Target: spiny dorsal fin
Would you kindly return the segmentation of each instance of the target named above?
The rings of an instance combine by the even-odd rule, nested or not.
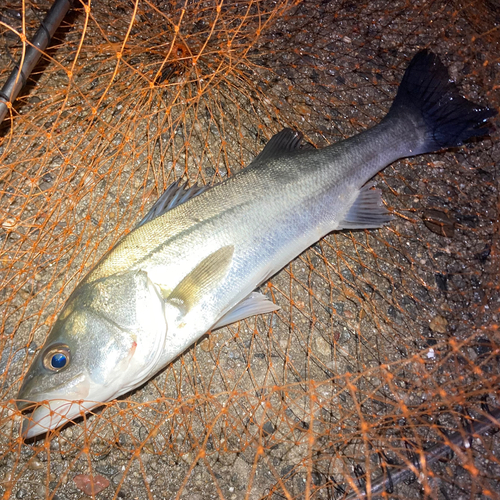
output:
[[[276,134],[272,137],[258,156],[254,159],[250,165],[254,165],[266,162],[272,159],[278,158],[291,153],[298,151],[301,145],[302,134],[286,127],[280,132]]]
[[[136,227],[139,227],[152,220],[164,214],[170,210],[180,205],[206,191],[213,186],[202,186],[194,185],[190,187],[187,186],[188,181],[181,185],[181,181],[179,180],[173,182],[164,192],[154,204],[144,218],[138,223]]]
[[[167,301],[172,303],[185,314],[195,306],[207,292],[220,283],[226,276],[231,265],[235,247],[231,245],[223,247],[211,254],[202,261],[179,283],[168,297]]]

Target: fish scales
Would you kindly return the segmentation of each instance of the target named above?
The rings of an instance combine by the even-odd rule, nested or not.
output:
[[[265,277],[269,277],[268,261],[273,261],[275,273],[306,248],[331,231],[339,228],[339,224],[361,187],[382,168],[401,157],[411,149],[401,141],[412,142],[398,132],[398,123],[382,129],[371,129],[349,140],[318,150],[304,150],[296,154],[276,159],[262,165],[258,163],[248,167],[219,185],[179,206],[133,232],[108,255],[107,259],[97,266],[86,280],[91,281],[130,268],[142,268],[155,272],[156,279],[166,284],[170,282],[176,284],[182,279],[185,269],[176,274],[177,265],[191,260],[195,263],[222,245],[234,243],[236,259],[244,269],[234,268],[229,278],[260,268],[258,281],[251,284],[252,289],[259,285]],[[399,146],[399,150],[387,148],[388,137]]]

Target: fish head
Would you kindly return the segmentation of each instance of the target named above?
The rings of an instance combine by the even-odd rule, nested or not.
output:
[[[17,405],[20,411],[36,405],[32,414],[23,420],[22,437],[29,438],[60,426],[88,411],[140,385],[160,368],[157,363],[166,338],[167,328],[164,310],[164,302],[160,293],[144,272],[139,271],[107,277],[92,283],[84,283],[75,289],[55,323],[45,343],[33,361],[25,377],[18,396]]]

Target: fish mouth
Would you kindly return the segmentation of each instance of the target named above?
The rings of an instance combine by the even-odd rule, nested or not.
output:
[[[88,412],[89,410],[102,403],[87,401],[75,401],[64,399],[55,399],[53,400],[45,401],[37,405],[31,414],[24,417],[21,430],[21,434],[24,439],[29,439],[47,432],[63,425]],[[34,406],[33,402],[20,401],[17,405],[20,410],[29,408]]]

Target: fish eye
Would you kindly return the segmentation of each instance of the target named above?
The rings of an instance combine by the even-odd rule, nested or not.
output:
[[[69,348],[65,345],[56,345],[58,346],[53,346],[44,354],[43,359],[43,364],[45,368],[53,372],[57,372],[63,369],[69,365],[71,357]]]

